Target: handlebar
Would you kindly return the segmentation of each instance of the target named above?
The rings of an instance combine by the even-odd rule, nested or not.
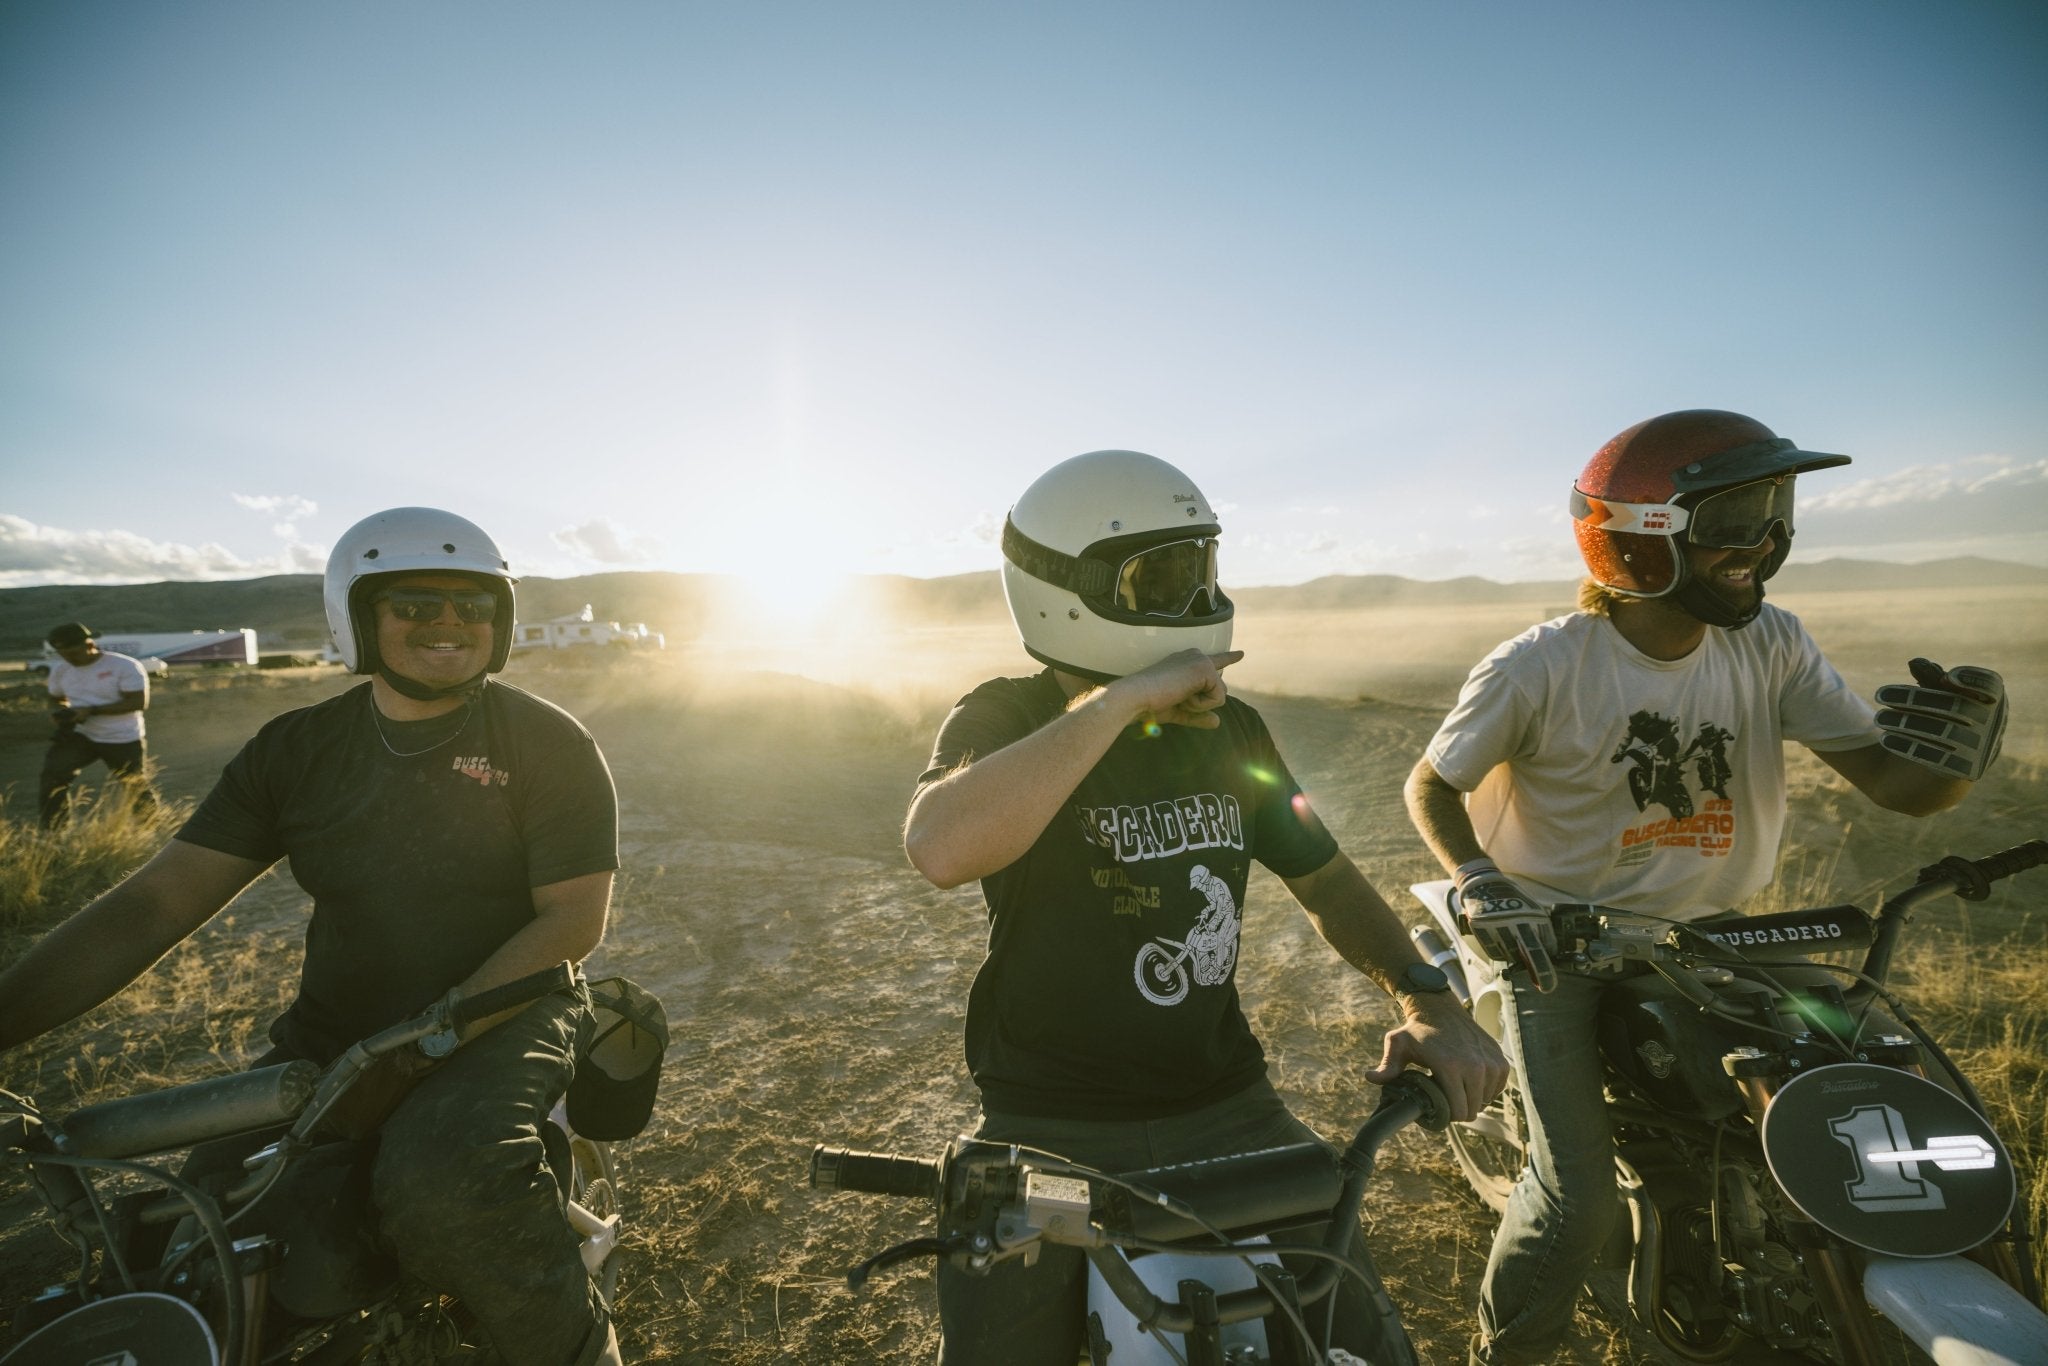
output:
[[[810,1184],[813,1189],[911,1197],[938,1200],[943,1190],[944,1161],[821,1146],[814,1149],[810,1171]]]
[[[1140,1325],[1183,1334],[1197,1323],[1195,1310],[1156,1297],[1130,1269],[1122,1250],[1206,1237],[1229,1239],[1318,1220],[1329,1221],[1322,1249],[1347,1262],[1363,1195],[1384,1141],[1412,1122],[1437,1130],[1449,1124],[1449,1102],[1428,1075],[1410,1071],[1383,1088],[1380,1105],[1340,1155],[1322,1144],[1303,1144],[1114,1175],[1013,1145],[958,1139],[939,1160],[821,1146],[814,1150],[809,1179],[813,1188],[931,1199],[937,1207],[938,1234],[888,1248],[847,1273],[849,1285],[857,1288],[873,1270],[914,1255],[945,1255],[975,1273],[1014,1256],[1028,1256],[1040,1242],[1080,1247]],[[1204,1305],[1201,1322],[1233,1324],[1275,1313],[1282,1303],[1270,1285],[1218,1295],[1213,1312]],[[1310,1304],[1332,1291],[1343,1271],[1327,1259],[1300,1280],[1293,1299]]]
[[[547,995],[572,989],[576,979],[574,967],[565,961],[547,968],[457,1001],[451,1011],[451,1023],[459,1030],[491,1016],[529,1003]]]

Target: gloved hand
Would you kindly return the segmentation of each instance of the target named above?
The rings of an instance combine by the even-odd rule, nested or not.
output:
[[[1922,657],[1908,662],[1916,684],[1885,685],[1877,690],[1877,724],[1884,733],[1880,742],[1885,749],[1944,774],[1973,781],[1980,779],[1998,755],[2007,717],[2007,703],[2001,675],[1976,666],[1960,666],[1950,671]]]
[[[1558,981],[1552,959],[1556,946],[1555,932],[1546,910],[1517,887],[1489,860],[1479,859],[1460,866],[1455,874],[1465,926],[1489,955],[1499,961],[1524,966],[1537,992],[1553,991]]]

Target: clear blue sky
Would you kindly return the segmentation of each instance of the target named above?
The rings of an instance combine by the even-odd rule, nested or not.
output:
[[[1225,510],[1225,581],[1286,583],[1336,571],[1547,579],[1576,572],[1563,504],[1572,474],[1617,429],[1677,406],[1735,407],[1855,465],[1808,480],[1797,554],[1919,559],[1968,552],[2048,564],[2048,8],[2036,3],[1133,3],[251,3],[0,0],[0,583],[234,576],[317,567],[336,534],[365,512],[407,502],[453,507],[495,532],[525,573],[564,575],[610,568],[933,575],[994,566],[1001,514],[1040,469],[1083,449],[1132,446],[1180,463]]]

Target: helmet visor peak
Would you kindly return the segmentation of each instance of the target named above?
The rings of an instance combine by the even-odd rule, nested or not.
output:
[[[1794,529],[1793,510],[1795,476],[1788,474],[1774,479],[1760,480],[1713,493],[1701,498],[1690,511],[1687,540],[1702,548],[1747,549],[1761,545],[1779,523],[1788,536]]]
[[[1116,603],[1128,612],[1177,619],[1199,609],[1201,616],[1217,611],[1217,538],[1210,536],[1184,539],[1148,547],[1124,559],[1117,569],[1114,591]]]

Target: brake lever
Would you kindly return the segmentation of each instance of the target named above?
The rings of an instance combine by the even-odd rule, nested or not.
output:
[[[848,1289],[858,1293],[875,1271],[921,1256],[943,1257],[970,1250],[970,1240],[965,1235],[929,1236],[908,1240],[885,1249],[850,1269],[845,1275]]]

